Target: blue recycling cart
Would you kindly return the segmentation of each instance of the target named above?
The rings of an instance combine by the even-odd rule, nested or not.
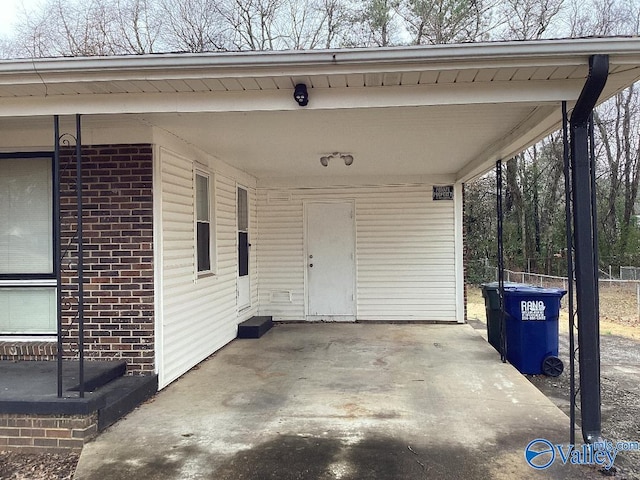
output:
[[[566,294],[566,290],[555,288],[544,288],[525,285],[511,285],[504,288],[506,350],[506,359],[522,373],[535,375],[543,374],[555,377],[562,373],[564,366],[558,355],[559,317],[561,299]]]

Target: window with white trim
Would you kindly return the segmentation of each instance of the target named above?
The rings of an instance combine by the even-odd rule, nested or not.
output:
[[[212,198],[211,187],[212,177],[205,173],[197,171],[195,174],[195,227],[196,252],[196,266],[198,274],[213,273],[214,267],[213,262],[214,240],[212,206]]]
[[[53,259],[53,158],[24,155],[9,156],[5,154],[0,157],[0,334],[55,334],[57,327],[56,286]]]

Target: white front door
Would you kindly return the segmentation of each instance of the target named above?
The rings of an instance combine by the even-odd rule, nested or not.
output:
[[[307,314],[309,320],[355,320],[355,244],[354,205],[350,202],[306,203],[306,248]]]
[[[250,250],[249,227],[249,211],[248,190],[239,186],[237,189],[237,197],[238,263],[237,298],[238,310],[242,310],[248,308],[251,304],[250,281]]]

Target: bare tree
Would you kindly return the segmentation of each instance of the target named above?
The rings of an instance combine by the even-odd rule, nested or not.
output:
[[[600,221],[606,253],[608,252],[612,262],[625,260],[628,250],[630,237],[634,222],[635,205],[637,200],[640,180],[640,100],[636,86],[632,86],[620,93],[596,111],[594,115],[595,125],[597,129],[599,146],[598,154],[600,175],[598,184],[600,201]]]
[[[476,41],[482,38],[489,31],[489,18],[493,4],[482,0],[403,0],[401,10],[407,30],[411,37],[414,44],[441,44],[457,42]]]
[[[165,19],[165,29],[163,29],[162,40],[165,47],[172,50],[191,52],[201,52],[231,49],[230,37],[232,33],[221,12],[218,3],[207,0],[182,0],[178,2],[171,0],[161,0],[161,10]]]
[[[638,17],[639,7],[637,1],[607,0],[569,0],[565,23],[566,36],[574,37],[628,35],[638,33]]]
[[[563,7],[564,0],[504,0],[499,8],[499,17],[504,20],[504,29],[501,34],[502,38],[514,40],[530,40],[543,38],[549,35],[558,35],[560,30],[555,24]]]
[[[280,48],[283,43],[282,25],[284,0],[229,0],[225,2],[221,2],[218,8],[220,13],[230,28],[230,42],[235,50],[274,50]]]
[[[373,46],[384,47],[401,43],[399,35],[400,29],[398,22],[398,18],[399,0],[368,0],[363,2],[352,10],[350,22],[352,26],[352,31],[347,40],[348,46]]]
[[[326,33],[325,37],[324,48],[330,48],[340,46],[337,42],[346,38],[346,31],[350,28],[349,19],[349,12],[344,3],[340,0],[322,0],[320,7],[325,14],[325,21]]]
[[[16,44],[18,53],[32,57],[55,56],[87,56],[125,54],[130,53],[138,54],[152,52],[160,29],[160,25],[149,2],[145,0],[102,0],[78,1],[50,0],[39,9],[29,12],[23,11],[17,27]]]
[[[155,52],[157,42],[162,28],[162,22],[158,3],[151,0],[116,0],[117,14],[115,18],[116,28],[117,34],[114,39],[117,44],[116,49],[126,52],[140,54]]]
[[[286,48],[293,49],[335,48],[337,42],[343,37],[348,24],[348,12],[343,2],[339,0],[284,0],[287,14],[287,20],[283,22],[283,42]]]

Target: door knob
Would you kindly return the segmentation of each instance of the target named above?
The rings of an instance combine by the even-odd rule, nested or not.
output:
[[[309,263],[309,267],[313,267],[313,266],[312,262],[310,265]]]

